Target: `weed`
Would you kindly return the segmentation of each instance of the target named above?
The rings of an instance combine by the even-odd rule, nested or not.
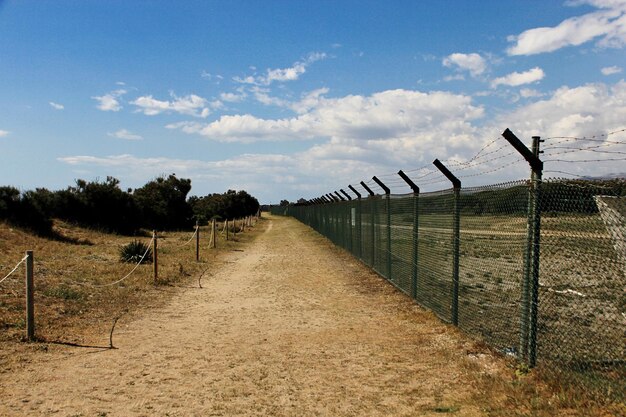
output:
[[[120,250],[120,261],[130,263],[137,263],[141,261],[141,263],[153,263],[153,257],[152,250],[144,243],[136,240],[124,246]]]
[[[82,298],[82,293],[64,285],[59,286],[44,290],[43,294],[47,296],[61,299],[66,300],[78,300]]]

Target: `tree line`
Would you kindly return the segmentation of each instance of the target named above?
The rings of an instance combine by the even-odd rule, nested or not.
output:
[[[9,186],[0,186],[0,219],[16,226],[28,229],[42,236],[53,236],[52,219],[57,218],[82,226],[119,234],[132,235],[137,234],[141,229],[178,230],[190,228],[198,221],[202,224],[213,218],[229,219],[255,214],[259,208],[259,201],[245,191],[229,190],[221,195],[216,193],[201,197],[188,197],[191,187],[191,179],[177,178],[174,174],[158,177],[139,188],[122,190],[119,185],[119,180],[110,176],[103,181],[96,180],[89,182],[81,179],[77,180],[75,185],[54,192],[42,187],[21,193],[17,188]]]

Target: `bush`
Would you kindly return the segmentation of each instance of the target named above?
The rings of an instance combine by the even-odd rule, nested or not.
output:
[[[138,263],[141,259],[141,263],[153,263],[153,257],[152,250],[144,243],[136,240],[124,246],[120,250],[120,261],[130,263]]]

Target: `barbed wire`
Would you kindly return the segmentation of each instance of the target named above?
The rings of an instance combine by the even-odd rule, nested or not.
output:
[[[555,173],[569,175],[581,178],[586,178],[586,176],[584,176],[572,173],[559,170],[544,170],[543,173]]]
[[[626,161],[626,158],[605,158],[601,159],[587,159],[577,160],[555,159],[547,159],[543,160],[544,164],[546,162],[556,162],[577,163],[597,162],[616,161]]]
[[[603,137],[607,137],[618,133],[626,132],[626,128],[623,128],[618,130],[606,133],[593,135],[591,136],[576,137],[570,136],[556,136],[543,138],[543,140],[562,139],[569,139],[578,140],[591,141],[597,138]]]
[[[542,138],[546,141],[557,141],[546,144],[543,149],[546,158],[543,162],[585,163],[596,162],[622,161],[626,158],[607,158],[570,160],[552,157],[584,152],[589,152],[608,156],[615,155],[626,155],[626,150],[615,149],[626,144],[626,142],[617,137],[615,141],[606,139],[620,133],[626,132],[626,128],[605,133],[582,137],[566,136],[555,136]],[[486,142],[472,157],[465,161],[452,157],[442,161],[458,178],[466,178],[477,177],[494,173],[511,166],[519,162],[523,162],[523,158],[515,150],[511,150],[508,141],[493,149],[494,145],[503,140],[500,136]],[[426,186],[446,182],[447,178],[437,169],[432,168],[431,163],[417,168],[403,170],[417,186]],[[390,188],[403,187],[407,185],[405,181],[399,178],[396,172],[377,175],[380,180],[384,179],[383,183]],[[597,143],[596,145],[564,146],[558,146],[569,142],[586,142]],[[372,178],[362,182],[374,190],[378,191],[379,186]],[[503,162],[494,167],[494,163],[516,155],[515,160]],[[465,174],[461,172],[480,169],[478,172]],[[350,184],[354,187],[362,186],[360,184]],[[408,174],[418,173],[412,177]]]
[[[4,278],[0,279],[0,283],[1,283],[12,275],[19,267],[28,257],[28,255],[27,255],[23,257],[15,266]]]

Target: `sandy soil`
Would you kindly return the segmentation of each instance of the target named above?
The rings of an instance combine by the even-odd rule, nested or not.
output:
[[[27,360],[0,374],[0,415],[119,416],[342,415],[367,416],[438,415],[445,413],[464,416],[484,415],[472,399],[477,389],[466,363],[475,359],[483,372],[495,372],[502,362],[476,351],[474,344],[415,304],[357,261],[293,219],[273,217],[259,224],[265,231],[242,251],[232,252],[223,268],[203,282],[203,288],[183,288],[169,303],[138,318],[121,318],[114,335],[115,350],[40,344]],[[97,344],[108,346],[108,334]]]

